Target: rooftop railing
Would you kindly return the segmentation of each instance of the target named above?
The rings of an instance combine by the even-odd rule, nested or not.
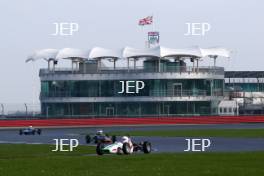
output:
[[[158,91],[154,91],[152,90],[144,94],[136,94],[138,95],[132,94],[134,95],[128,94],[119,94],[112,92],[112,94],[110,93],[105,94],[105,93],[93,92],[93,93],[86,91],[71,92],[69,91],[59,91],[45,92],[41,92],[40,96],[41,98],[58,97],[105,97],[127,97],[131,96],[142,97],[142,96],[149,97],[197,97],[201,96],[202,97],[207,96],[211,96],[210,92],[206,90],[201,90],[195,89],[197,90],[185,90],[179,91],[173,90],[175,91],[170,90]],[[217,90],[213,90],[212,95],[213,96],[223,96],[223,91],[221,90],[215,89]]]
[[[198,67],[186,66],[176,66],[178,67],[172,66],[168,66],[159,68],[157,67],[147,67],[139,66],[137,67],[130,67],[132,68],[124,67],[117,67],[115,68],[111,67],[91,68],[93,69],[85,68],[76,69],[66,68],[45,69],[40,69],[40,76],[50,74],[112,74],[133,73],[187,73],[191,74],[192,73],[196,73],[217,74],[224,75],[224,68],[222,67],[208,67],[202,66]]]

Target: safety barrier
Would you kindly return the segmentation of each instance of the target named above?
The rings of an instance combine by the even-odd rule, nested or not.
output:
[[[26,120],[0,120],[0,127],[15,127],[36,126],[49,127],[56,126],[60,127],[67,126],[115,126],[121,125],[119,126],[126,125],[162,125],[185,124],[226,124],[249,123],[264,123],[264,116],[205,116],[199,117],[163,117],[133,118],[99,118],[77,119],[60,119]]]

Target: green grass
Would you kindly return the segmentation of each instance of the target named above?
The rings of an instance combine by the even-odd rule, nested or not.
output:
[[[0,144],[0,160],[7,159],[15,159],[34,158],[42,157],[61,156],[78,156],[87,154],[91,154],[95,151],[94,147],[84,146],[79,146],[71,152],[54,152],[51,150],[55,149],[55,145],[48,145],[44,144],[40,145],[26,144]]]
[[[197,130],[165,130],[145,131],[138,131],[122,132],[120,131],[112,132],[111,135],[116,135],[120,136],[124,135],[139,136],[151,136],[170,137],[236,137],[255,138],[264,138],[264,129],[201,129]]]
[[[94,147],[87,147],[83,146],[79,148],[74,152],[65,152],[61,154],[57,152],[50,152],[51,146],[47,145],[10,145],[0,144],[0,175],[7,176],[150,176],[175,176],[173,175],[182,176],[235,176],[264,176],[264,171],[263,167],[264,159],[264,152],[227,153],[184,153],[139,155],[119,156],[115,155],[99,156],[85,156],[82,154],[94,153]]]

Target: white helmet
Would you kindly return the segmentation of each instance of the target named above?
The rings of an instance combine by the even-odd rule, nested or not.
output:
[[[34,128],[31,126],[29,126],[29,128]]]
[[[122,143],[128,143],[129,142],[129,138],[127,136],[123,136],[122,139]]]
[[[103,130],[98,130],[97,133],[98,135],[102,135],[103,134]]]

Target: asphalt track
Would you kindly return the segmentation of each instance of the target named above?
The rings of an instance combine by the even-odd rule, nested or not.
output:
[[[47,128],[43,129],[43,134],[39,136],[39,135],[32,136],[32,135],[25,136],[25,135],[20,136],[18,133],[18,129],[4,129],[0,130],[0,143],[17,143],[40,144],[55,144],[55,141],[52,139],[78,139],[80,144],[85,145],[85,134],[90,133],[94,133],[98,129],[102,129],[106,132],[117,131],[127,131],[129,135],[129,131],[142,130],[155,130],[190,129],[260,129],[264,128],[264,124],[260,123],[261,124],[232,124],[210,125],[186,125],[152,126],[130,126],[108,127],[65,128]],[[232,138],[212,137],[208,139],[210,139],[212,143],[210,147],[207,151],[220,152],[231,152],[254,151],[259,151],[264,150],[264,138]],[[133,141],[139,142],[147,140],[151,142],[154,150],[154,152],[183,152],[187,147],[187,143],[186,138],[182,137],[132,137]],[[198,149],[200,149],[198,145]]]

